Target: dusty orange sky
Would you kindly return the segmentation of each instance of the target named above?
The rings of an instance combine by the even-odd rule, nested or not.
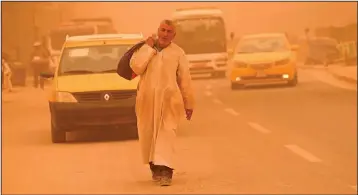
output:
[[[297,34],[301,34],[304,28],[309,27],[313,28],[318,26],[343,25],[357,21],[357,2],[106,2],[82,3],[78,2],[73,6],[80,8],[81,12],[74,13],[79,16],[109,16],[113,17],[117,29],[124,33],[131,32],[142,32],[145,34],[150,34],[155,31],[160,20],[170,17],[171,12],[178,8],[184,7],[207,6],[215,6],[224,10],[228,33],[234,31],[238,34],[267,31],[284,31]]]

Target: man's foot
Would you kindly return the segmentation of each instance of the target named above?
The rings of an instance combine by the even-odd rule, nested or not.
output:
[[[159,182],[161,178],[160,173],[159,171],[152,171],[152,180],[155,182]]]
[[[171,168],[165,167],[161,170],[161,174],[160,183],[159,181],[160,186],[170,186],[172,183],[173,170]]]
[[[160,167],[156,165],[154,165],[154,164],[150,162],[149,165],[150,163],[150,167],[152,174],[152,180],[156,182],[160,181],[161,176]]]

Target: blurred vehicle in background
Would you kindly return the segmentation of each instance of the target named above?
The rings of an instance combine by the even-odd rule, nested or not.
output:
[[[334,26],[332,26],[332,25],[324,27],[320,27],[315,29],[315,35],[318,37],[328,37],[333,39],[337,41],[337,47],[340,53],[342,59],[341,62],[346,65],[357,65],[357,43],[356,45],[357,39],[357,21],[346,25]]]
[[[51,30],[48,35],[46,41],[46,46],[51,54],[54,63],[53,68],[53,70],[57,67],[62,48],[67,36],[74,36],[87,35],[98,34],[98,31],[96,26],[83,24],[67,23],[56,28]]]
[[[225,23],[223,17],[223,13],[220,9],[212,8],[190,8],[186,9],[178,9],[172,14],[172,19],[176,25],[176,35],[174,42],[182,48],[186,53],[190,63],[189,67],[192,75],[203,74],[213,76],[224,76],[227,68],[228,55],[227,50],[227,43]]]
[[[230,63],[228,74],[231,84],[232,89],[240,88],[252,84],[256,85],[259,84],[277,84],[284,83],[294,87],[298,81],[298,76],[296,64],[296,56],[295,52],[298,48],[298,46],[291,45],[284,33],[273,33],[271,34],[257,34],[242,36],[239,41],[235,49],[233,58]]]
[[[96,26],[97,30],[98,30],[97,34],[113,34],[117,33],[117,31],[114,26],[113,23],[112,19],[109,17],[98,17],[96,18],[77,18],[70,20],[73,22],[79,25],[85,24],[88,25],[92,25]]]
[[[41,77],[48,78],[53,78],[53,81],[49,96],[49,104],[51,115],[51,124],[52,142],[57,143],[66,141],[66,132],[80,130],[85,130],[91,128],[100,128],[104,130],[108,127],[119,127],[123,125],[130,125],[133,129],[133,133],[137,136],[135,108],[137,86],[139,79],[137,78],[129,81],[121,77],[117,74],[117,67],[119,60],[128,49],[143,39],[143,35],[131,34],[115,34],[113,35],[99,35],[79,36],[69,37],[65,42],[59,65],[55,73],[43,73]]]
[[[344,60],[345,65],[357,65],[357,41],[348,41],[346,42],[341,42],[338,46],[338,48],[340,52],[343,57],[343,62]]]
[[[306,39],[300,39],[299,44],[301,48],[305,48],[307,51],[306,50],[306,55],[303,56],[305,65],[328,65],[342,60],[343,58],[338,48],[339,43],[334,39],[327,37],[313,37],[308,41],[308,43]]]

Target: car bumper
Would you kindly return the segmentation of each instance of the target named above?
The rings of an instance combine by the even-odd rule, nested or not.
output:
[[[218,73],[225,73],[227,69],[227,64],[224,64],[220,65],[213,65],[199,66],[194,66],[190,67],[190,74],[193,75],[209,74]]]
[[[117,126],[127,124],[136,124],[135,103],[135,99],[128,105],[128,101],[124,102],[119,101],[111,102],[85,103],[59,103],[51,102],[49,103],[52,123],[56,129],[60,129],[65,131],[69,131],[92,128],[107,126]]]
[[[263,75],[259,75],[260,71],[254,70],[244,70],[236,69],[232,71],[230,75],[230,79],[232,83],[247,85],[266,84],[282,84],[287,83],[295,79],[297,75],[297,71],[293,68],[291,69],[269,70],[262,70]]]

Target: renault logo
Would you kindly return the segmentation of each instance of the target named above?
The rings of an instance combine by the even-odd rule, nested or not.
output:
[[[109,94],[105,94],[104,97],[104,98],[107,102],[110,98]]]

